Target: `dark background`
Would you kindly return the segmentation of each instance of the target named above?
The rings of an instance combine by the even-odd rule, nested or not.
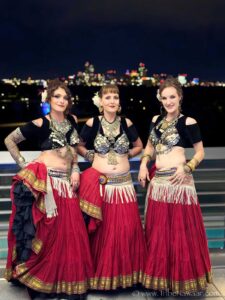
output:
[[[120,73],[124,73],[126,69],[136,69],[139,62],[143,61],[149,70],[149,74],[161,72],[171,74],[186,73],[191,77],[199,77],[203,80],[225,80],[225,19],[224,15],[225,7],[225,0],[190,0],[186,1],[176,0],[84,0],[65,0],[61,1],[49,0],[1,0],[0,21],[0,78],[17,77],[26,78],[30,76],[37,78],[52,78],[66,76],[83,69],[84,62],[89,59],[95,66],[95,70],[102,73],[109,69],[115,69]]]

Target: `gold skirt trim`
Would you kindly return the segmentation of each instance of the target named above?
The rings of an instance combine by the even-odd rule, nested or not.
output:
[[[212,283],[212,272],[210,271],[211,272],[207,272],[204,276],[194,279],[183,281],[177,281],[169,280],[165,278],[161,278],[149,276],[145,274],[143,276],[143,280],[142,282],[143,286],[149,289],[160,290],[171,290],[171,291],[179,294],[180,293],[185,293],[201,291],[205,290],[207,287],[207,283]]]
[[[43,244],[44,243],[40,240],[36,238],[35,237],[32,241],[32,249],[35,254],[39,254],[40,250],[41,251]]]
[[[12,275],[13,273],[12,268],[6,268],[4,272],[4,277],[8,282],[11,278],[12,280]]]
[[[16,267],[16,277],[20,282],[34,290],[45,293],[55,293],[59,294],[60,293],[64,293],[68,295],[75,294],[84,294],[93,283],[93,278],[89,280],[77,282],[71,282],[59,281],[54,283],[50,283],[44,282],[41,280],[30,274],[27,267],[26,267],[25,263],[21,264]],[[10,275],[10,270],[8,270],[8,274]]]
[[[83,199],[80,199],[80,207],[82,211],[90,216],[99,220],[102,220],[102,212],[100,207],[98,207]]]
[[[143,272],[141,271],[139,272],[134,272],[133,274],[129,275],[121,275],[113,277],[98,277],[100,278],[95,277],[91,286],[91,289],[102,290],[114,290],[120,287],[124,288],[129,287],[130,287],[135,284],[140,283],[142,282],[143,276]]]
[[[19,177],[23,180],[24,180],[37,191],[46,193],[47,191],[46,185],[46,181],[44,180],[37,179],[37,178],[34,172],[33,171],[26,168],[23,168],[18,174]]]

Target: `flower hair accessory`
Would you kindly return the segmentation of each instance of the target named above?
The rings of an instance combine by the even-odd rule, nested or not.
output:
[[[43,92],[42,90],[41,97],[41,102],[44,103],[47,101],[47,92],[46,88]]]
[[[44,103],[47,101],[47,89],[48,85],[46,80],[42,80],[43,87],[43,91],[41,93],[41,102]]]
[[[99,109],[100,105],[100,98],[98,93],[97,91],[92,99],[94,104],[94,105],[98,107]]]
[[[156,98],[159,100],[157,101],[161,101],[161,97],[160,94],[159,89],[157,89]]]

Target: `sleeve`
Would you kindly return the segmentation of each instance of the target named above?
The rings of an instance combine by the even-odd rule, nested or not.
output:
[[[131,142],[135,142],[138,138],[139,136],[137,131],[133,123],[132,125],[128,127],[127,133],[129,141]]]
[[[152,130],[155,126],[155,122],[151,122],[149,130],[149,134],[150,134]]]
[[[93,128],[85,124],[84,125],[80,133],[80,137],[82,141],[86,143],[88,140],[92,139],[92,133],[93,129],[92,131]]]
[[[200,129],[197,123],[189,125],[186,125],[188,138],[192,145],[198,142],[202,141]]]
[[[38,136],[40,128],[40,127],[37,126],[31,121],[29,122],[23,126],[20,127],[20,130],[25,139],[31,140]]]

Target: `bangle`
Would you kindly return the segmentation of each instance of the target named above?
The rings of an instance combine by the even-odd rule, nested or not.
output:
[[[87,150],[86,154],[85,154],[84,158],[91,163],[92,163],[94,159],[95,151],[93,150]]]
[[[18,164],[22,169],[26,164],[26,163],[25,159],[21,154],[18,159]]]
[[[75,173],[80,173],[80,169],[78,165],[74,163],[72,166],[72,168],[71,173],[77,172]]]
[[[197,159],[193,158],[187,163],[186,162],[186,167],[187,165],[190,169],[192,173],[193,172],[199,164],[199,161]]]
[[[144,154],[140,157],[142,158],[140,159],[142,163],[142,161],[146,156],[148,158],[147,162],[149,162],[152,158],[153,157],[149,154]]]
[[[191,174],[192,173],[192,169],[190,167],[190,165],[189,167],[186,163],[184,166],[184,172],[187,174]]]

